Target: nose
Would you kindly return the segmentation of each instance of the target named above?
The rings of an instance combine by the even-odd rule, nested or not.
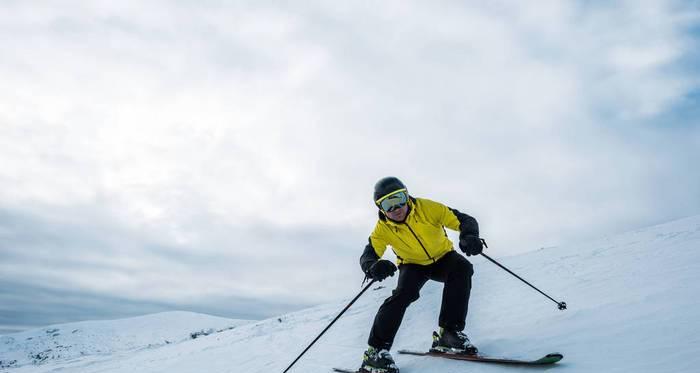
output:
[[[403,208],[398,208],[388,214],[390,214],[394,216],[398,216],[402,214],[404,210]]]

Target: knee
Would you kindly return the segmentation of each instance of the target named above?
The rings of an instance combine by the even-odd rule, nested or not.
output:
[[[457,271],[467,277],[471,277],[474,273],[473,265],[463,256],[459,254],[458,258],[460,259],[456,262],[456,267]]]
[[[465,258],[465,265],[464,270],[467,275],[467,276],[471,277],[474,273],[473,265],[468,261],[467,262]]]
[[[393,290],[390,300],[394,301],[403,305],[407,306],[412,303],[419,299],[420,296],[418,291],[410,291],[406,289],[400,288],[396,288],[398,289]]]

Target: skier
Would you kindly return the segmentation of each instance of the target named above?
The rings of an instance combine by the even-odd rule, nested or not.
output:
[[[379,210],[379,219],[360,259],[360,264],[367,277],[379,281],[393,275],[397,269],[396,265],[388,260],[381,259],[387,247],[391,246],[397,258],[399,273],[398,283],[391,296],[384,301],[374,319],[360,371],[372,373],[399,373],[398,368],[389,352],[408,306],[419,298],[419,291],[429,279],[444,283],[439,321],[439,332],[433,332],[432,351],[448,353],[475,354],[479,352],[464,332],[473,271],[471,263],[463,256],[454,251],[452,242],[447,237],[445,227],[460,232],[459,247],[467,256],[480,254],[483,249],[477,221],[472,217],[435,201],[410,196],[405,185],[397,177],[385,177],[378,181],[374,188],[374,201]]]

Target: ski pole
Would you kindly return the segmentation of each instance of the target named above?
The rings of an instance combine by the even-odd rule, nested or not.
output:
[[[481,255],[490,261],[506,271],[523,282],[539,292],[540,293],[557,304],[560,311],[561,310],[566,310],[567,306],[565,302],[559,302],[554,299],[516,274],[498,262],[482,252]],[[480,239],[486,248],[488,248],[485,239]]]
[[[372,279],[353,300],[348,304],[345,307],[317,337],[313,340],[295,360],[282,372],[285,373],[308,351],[321,337],[356,301],[360,298],[362,294],[366,292],[369,288],[376,280]]]

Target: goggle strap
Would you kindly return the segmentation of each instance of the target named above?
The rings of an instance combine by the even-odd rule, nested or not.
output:
[[[397,194],[401,192],[407,192],[407,190],[406,188],[402,188],[402,189],[397,190],[386,195],[375,201],[376,204],[379,205],[385,199],[393,195]]]

